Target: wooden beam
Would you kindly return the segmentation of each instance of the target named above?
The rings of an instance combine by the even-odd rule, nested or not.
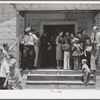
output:
[[[17,10],[27,11],[38,10],[100,10],[100,4],[87,4],[89,3],[85,4],[80,3],[78,4],[68,4],[64,3],[66,4],[16,4],[16,6],[15,6]]]

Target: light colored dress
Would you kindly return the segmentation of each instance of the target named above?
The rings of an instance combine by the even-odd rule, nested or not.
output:
[[[56,60],[62,60],[62,46],[57,44],[56,45]],[[56,42],[60,44],[62,44],[62,37],[58,36],[56,39]]]

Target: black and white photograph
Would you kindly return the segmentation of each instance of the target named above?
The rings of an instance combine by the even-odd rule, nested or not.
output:
[[[51,89],[50,93],[63,93],[59,89],[64,90],[72,89],[77,90],[75,89],[80,89],[80,91],[85,90],[100,90],[100,2],[94,3],[89,2],[80,3],[82,2],[68,3],[64,2],[60,3],[52,3],[54,2],[49,3],[45,2],[46,3],[32,3],[34,2],[28,3],[17,3],[11,2],[13,3],[0,3],[0,90],[33,90],[35,89],[40,90],[44,90]],[[54,90],[58,89],[58,91]]]

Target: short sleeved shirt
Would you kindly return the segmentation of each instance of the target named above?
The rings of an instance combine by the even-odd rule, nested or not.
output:
[[[86,64],[85,63],[82,67],[82,70],[84,70],[84,72],[90,72],[90,70]]]
[[[0,77],[6,77],[6,74],[9,73],[9,65],[4,59],[3,62],[1,64],[0,73]]]

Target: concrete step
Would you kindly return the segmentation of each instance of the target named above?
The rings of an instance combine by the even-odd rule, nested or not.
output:
[[[85,89],[89,88],[90,89],[95,88],[95,82],[91,81],[87,84],[87,87],[83,82],[79,81],[26,81],[27,88],[36,89]]]
[[[81,74],[83,72],[80,70],[77,71],[73,70],[65,70],[59,69],[61,70],[53,69],[38,69],[34,70],[25,70],[24,69],[23,74],[28,74],[29,71],[31,74],[57,74],[59,71],[59,74]]]
[[[73,85],[84,85],[84,82],[80,81],[26,81],[26,84],[60,84]],[[87,83],[87,85],[95,85],[95,82],[93,81],[89,81],[91,82]]]
[[[82,74],[27,74],[27,81],[69,81],[82,80]],[[91,74],[90,79],[91,80],[93,80],[93,76],[95,76]]]

